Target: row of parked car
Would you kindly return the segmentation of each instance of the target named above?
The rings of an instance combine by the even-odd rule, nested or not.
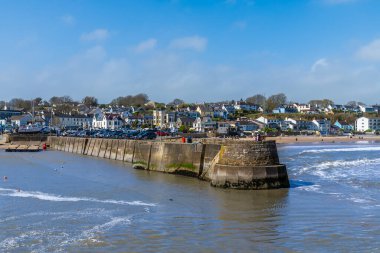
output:
[[[129,129],[125,130],[116,130],[101,129],[97,130],[68,130],[60,133],[61,136],[80,137],[101,138],[124,139],[133,139],[144,140],[149,139],[149,140],[158,138],[156,136],[168,136],[172,135],[170,132],[161,130],[153,129],[130,130]]]

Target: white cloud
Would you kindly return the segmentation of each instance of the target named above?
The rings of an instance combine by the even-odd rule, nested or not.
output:
[[[156,47],[157,41],[157,40],[152,38],[144,41],[143,41],[136,46],[135,48],[135,52],[140,53],[150,50],[154,49]]]
[[[83,41],[99,41],[107,39],[109,36],[109,31],[106,29],[97,29],[91,32],[82,34],[80,39]]]
[[[380,39],[376,39],[370,43],[360,48],[357,53],[357,57],[358,57],[363,60],[376,61],[380,61]]]
[[[190,37],[185,37],[176,39],[172,41],[171,40],[170,46],[171,48],[178,49],[188,49],[200,52],[205,50],[206,47],[208,42],[206,38],[198,36],[192,36]]]
[[[328,59],[322,58],[320,59],[319,59],[312,65],[311,70],[313,72],[314,72],[320,69],[325,68],[329,65],[328,61],[326,60]]]
[[[62,22],[66,25],[70,25],[70,26],[74,25],[76,21],[74,17],[70,15],[65,15],[60,18]]]

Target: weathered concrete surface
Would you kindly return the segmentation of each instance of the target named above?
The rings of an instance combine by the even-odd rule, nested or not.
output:
[[[124,157],[125,150],[126,140],[119,140],[117,149],[116,154],[116,158],[114,159],[118,160],[123,161]]]
[[[110,151],[110,155],[109,159],[116,160],[117,153],[119,144],[119,140],[113,140],[111,146],[112,144]]]
[[[130,140],[126,140],[124,156],[123,160],[126,162],[131,163],[133,163],[133,159],[135,151],[135,145],[137,142],[138,141]]]
[[[218,187],[242,189],[261,189],[284,188],[289,187],[289,182],[286,167],[279,163],[276,144],[274,141],[262,142],[257,142],[222,140],[208,140],[201,143],[193,143],[189,144],[152,141],[146,141],[107,139],[94,139],[63,137],[49,137],[48,140],[51,148],[60,150],[110,159],[123,161],[131,163],[134,168],[168,173],[179,174],[201,178],[199,179],[210,181],[212,185]]]
[[[151,146],[152,148],[151,142],[143,141],[139,142],[136,142],[134,146],[134,152],[132,160],[133,167],[137,169],[144,169],[149,170],[149,164],[151,153]]]

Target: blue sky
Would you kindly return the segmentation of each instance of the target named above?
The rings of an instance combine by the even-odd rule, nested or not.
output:
[[[159,0],[125,1],[77,0],[73,1],[55,0],[0,0],[0,83],[1,87],[0,100],[8,100],[14,97],[32,98],[39,96],[47,99],[55,95],[69,95],[78,100],[87,95],[96,96],[100,101],[105,103],[118,96],[146,93],[154,100],[168,102],[178,97],[190,102],[214,101],[245,98],[255,94],[269,95],[284,92],[290,100],[304,102],[314,99],[329,98],[339,103],[355,100],[370,103],[380,103],[380,0],[252,0]]]

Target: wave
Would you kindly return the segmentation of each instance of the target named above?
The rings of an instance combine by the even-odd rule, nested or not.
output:
[[[321,149],[317,149],[305,150],[299,153],[299,154],[310,153],[318,153],[337,152],[349,152],[368,151],[380,151],[380,147],[359,147],[361,148],[355,147],[357,148],[339,148]]]
[[[365,159],[352,160],[350,161],[340,160],[324,162],[314,166],[322,169],[328,168],[345,167],[343,168],[350,167],[356,167],[366,165],[380,164],[380,158],[376,159],[371,159],[363,158]]]
[[[295,175],[300,175],[305,173],[309,173],[323,178],[333,179],[340,178],[347,178],[347,179],[355,177],[366,177],[370,175],[378,177],[379,173],[377,169],[375,169],[374,165],[380,165],[380,158],[373,159],[363,158],[364,159],[350,160],[352,161],[341,160],[329,161],[317,163],[310,164],[301,168],[294,172]]]
[[[93,198],[73,197],[67,197],[59,195],[50,194],[37,191],[21,191],[14,189],[0,188],[0,195],[3,196],[17,197],[26,198],[33,198],[46,201],[61,202],[77,202],[81,201],[88,202],[93,202],[111,204],[125,205],[138,206],[156,206],[156,204],[151,203],[147,203],[140,201],[135,201],[109,200],[102,200]]]

